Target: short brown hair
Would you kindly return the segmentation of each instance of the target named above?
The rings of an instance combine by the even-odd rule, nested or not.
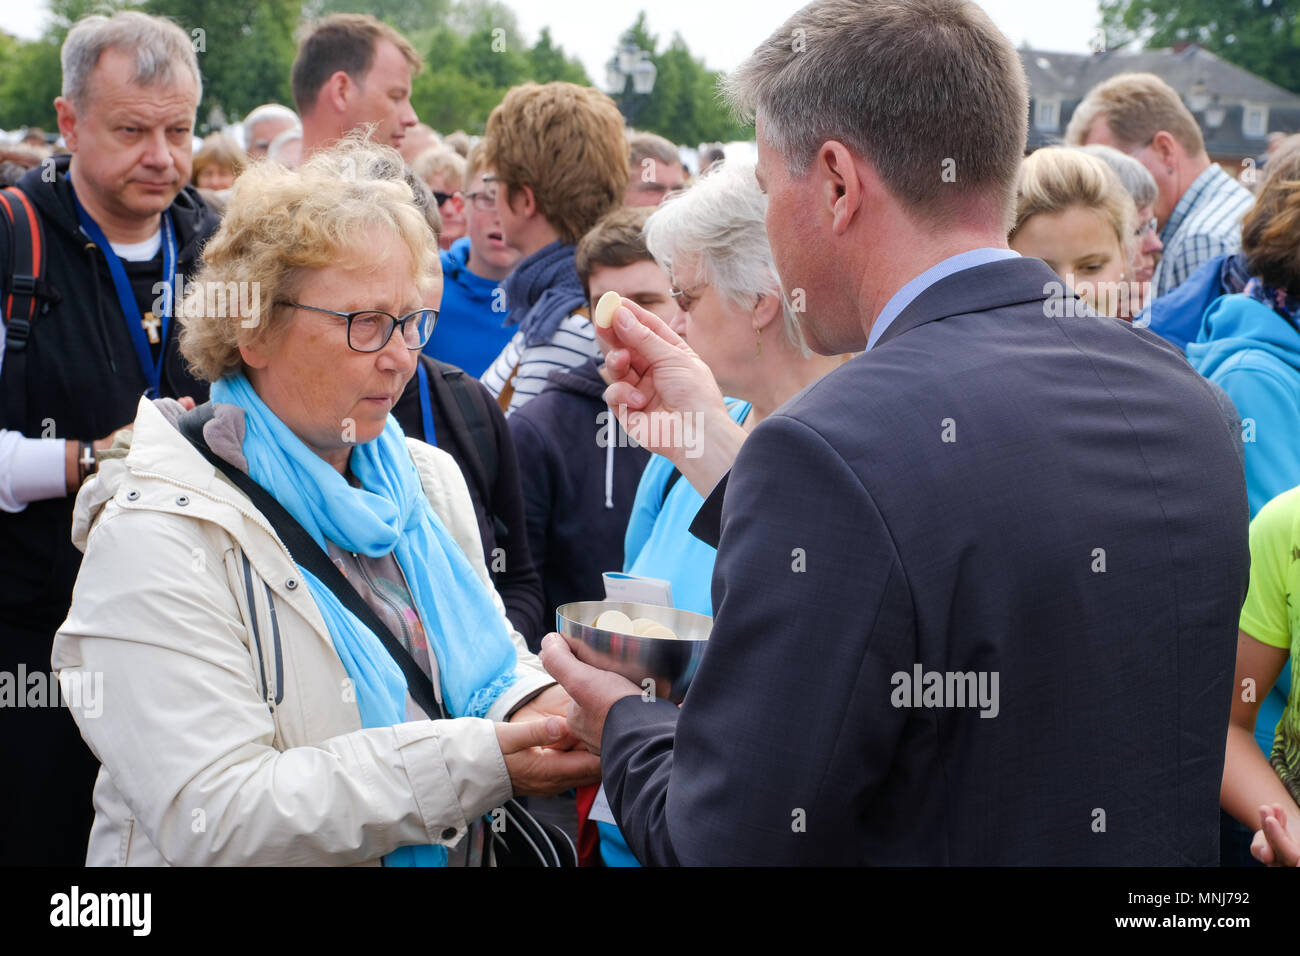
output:
[[[201,172],[210,167],[216,166],[228,169],[237,177],[247,166],[247,155],[231,138],[220,133],[214,133],[204,138],[202,147],[195,154],[192,165],[191,183],[197,184]]]
[[[304,115],[313,110],[319,90],[335,72],[343,71],[359,83],[370,70],[373,63],[377,44],[381,41],[388,41],[396,47],[411,66],[412,75],[419,74],[423,64],[420,55],[406,38],[392,27],[369,15],[340,13],[328,16],[314,23],[303,37],[292,70],[292,87],[299,114]]]
[[[517,188],[527,185],[533,191],[539,212],[567,244],[574,244],[606,213],[622,201],[628,183],[629,151],[622,116],[612,100],[598,90],[562,81],[541,85],[530,83],[512,88],[488,117],[483,144],[483,164],[492,168],[504,187],[506,202],[512,202]]]
[[[591,273],[599,268],[619,268],[641,261],[655,261],[646,245],[643,232],[646,221],[654,211],[654,207],[626,207],[620,206],[601,219],[578,243],[575,258],[575,267],[585,292],[590,297],[588,285]]]
[[[1150,73],[1122,73],[1094,86],[1075,110],[1066,130],[1066,142],[1071,145],[1081,145],[1099,116],[1105,119],[1114,139],[1127,150],[1148,145],[1159,131],[1168,131],[1193,158],[1204,152],[1204,139],[1196,121],[1175,90],[1159,77]]]
[[[1242,225],[1242,247],[1250,274],[1258,277],[1270,288],[1287,290],[1291,295],[1300,295],[1300,134],[1288,137],[1269,158],[1265,175],[1254,206],[1244,217]]]
[[[1013,45],[977,5],[966,0],[815,0],[787,20],[725,82],[725,94],[741,119],[758,118],[766,139],[777,149],[792,174],[803,175],[822,143],[838,139],[869,160],[889,190],[910,208],[932,221],[968,199],[996,199],[1004,214],[1009,210],[1027,137],[1028,97],[1023,67]]]

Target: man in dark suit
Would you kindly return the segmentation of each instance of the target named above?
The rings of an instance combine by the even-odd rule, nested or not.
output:
[[[758,176],[769,196],[768,233],[785,288],[806,297],[805,336],[818,352],[866,351],[810,387],[744,438],[720,418],[721,399],[697,357],[664,324],[625,302],[605,340],[615,382],[606,396],[634,438],[650,435],[653,416],[703,410],[704,455],[660,447],[708,497],[695,526],[704,537],[720,515],[713,635],[683,707],[644,698],[637,683],[580,662],[585,650],[548,635],[542,660],[576,701],[569,727],[602,754],[605,789],[628,844],[645,864],[1216,864],[1218,856],[1218,799],[1234,664],[1236,624],[1247,581],[1247,509],[1235,422],[1178,353],[1147,331],[1089,314],[1044,263],[1008,252],[1004,229],[1025,134],[1026,91],[1015,50],[976,5],[955,0],[817,0],[776,32],[730,80],[733,102],[757,110]]]

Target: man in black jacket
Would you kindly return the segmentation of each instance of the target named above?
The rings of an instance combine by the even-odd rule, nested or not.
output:
[[[707,499],[695,526],[718,542],[712,637],[682,708],[642,697],[640,685],[582,663],[556,634],[543,639],[544,662],[578,704],[569,729],[599,751],[610,804],[629,845],[644,864],[1212,865],[1218,861],[1218,800],[1233,679],[1237,620],[1247,583],[1247,511],[1237,426],[1181,355],[1148,331],[1086,312],[1075,298],[1049,294],[1059,280],[1045,264],[1007,251],[1004,232],[1027,128],[1025,77],[1014,48],[975,4],[961,0],[817,0],[792,17],[729,78],[735,103],[757,111],[758,179],[768,195],[767,229],[783,286],[806,305],[802,330],[819,353],[864,351],[774,412],[746,438],[734,430],[696,355],[665,325],[644,311],[621,308],[605,337],[614,384],[605,396],[636,438],[647,434],[645,414],[705,409],[699,459],[664,450]]]
[[[208,389],[189,375],[175,345],[179,331],[170,302],[197,265],[203,244],[219,223],[188,183],[200,78],[189,36],[168,21],[129,11],[110,18],[88,16],[70,30],[63,48],[63,94],[54,102],[70,157],[58,157],[31,171],[18,183],[38,218],[42,281],[29,327],[11,311],[14,234],[0,217],[0,281],[7,333],[0,368],[0,670],[20,677],[0,742],[0,766],[7,767],[0,794],[0,862],[81,864],[92,817],[90,798],[96,764],[61,703],[48,666],[52,636],[66,615],[81,555],[70,542],[74,494],[117,429],[130,424],[141,394],[205,401]],[[26,205],[10,196],[11,205],[23,215]]]

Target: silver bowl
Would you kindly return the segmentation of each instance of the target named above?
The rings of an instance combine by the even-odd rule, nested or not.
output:
[[[556,630],[569,641],[579,659],[593,666],[618,673],[647,689],[646,678],[653,680],[657,696],[678,703],[682,701],[703,655],[712,625],[711,617],[688,611],[660,606],[625,602],[590,601],[569,603],[558,608],[556,614]],[[619,610],[632,619],[647,618],[669,627],[677,635],[677,639],[653,638],[605,630],[593,626],[598,616],[607,610]]]

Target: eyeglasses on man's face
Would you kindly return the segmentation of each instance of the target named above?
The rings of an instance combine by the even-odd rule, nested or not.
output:
[[[466,194],[465,198],[472,204],[474,209],[483,212],[493,211],[496,207],[497,199],[497,193],[495,189],[488,190],[484,190],[476,191]]]
[[[1143,238],[1150,234],[1154,234],[1158,228],[1157,219],[1152,217],[1141,224],[1134,230],[1134,235],[1139,238]]]
[[[439,314],[435,309],[418,309],[400,317],[378,310],[362,310],[346,313],[281,300],[277,305],[343,318],[347,324],[347,344],[352,350],[364,353],[377,352],[384,348],[397,328],[401,327],[404,344],[411,350],[420,350],[428,343]]]

